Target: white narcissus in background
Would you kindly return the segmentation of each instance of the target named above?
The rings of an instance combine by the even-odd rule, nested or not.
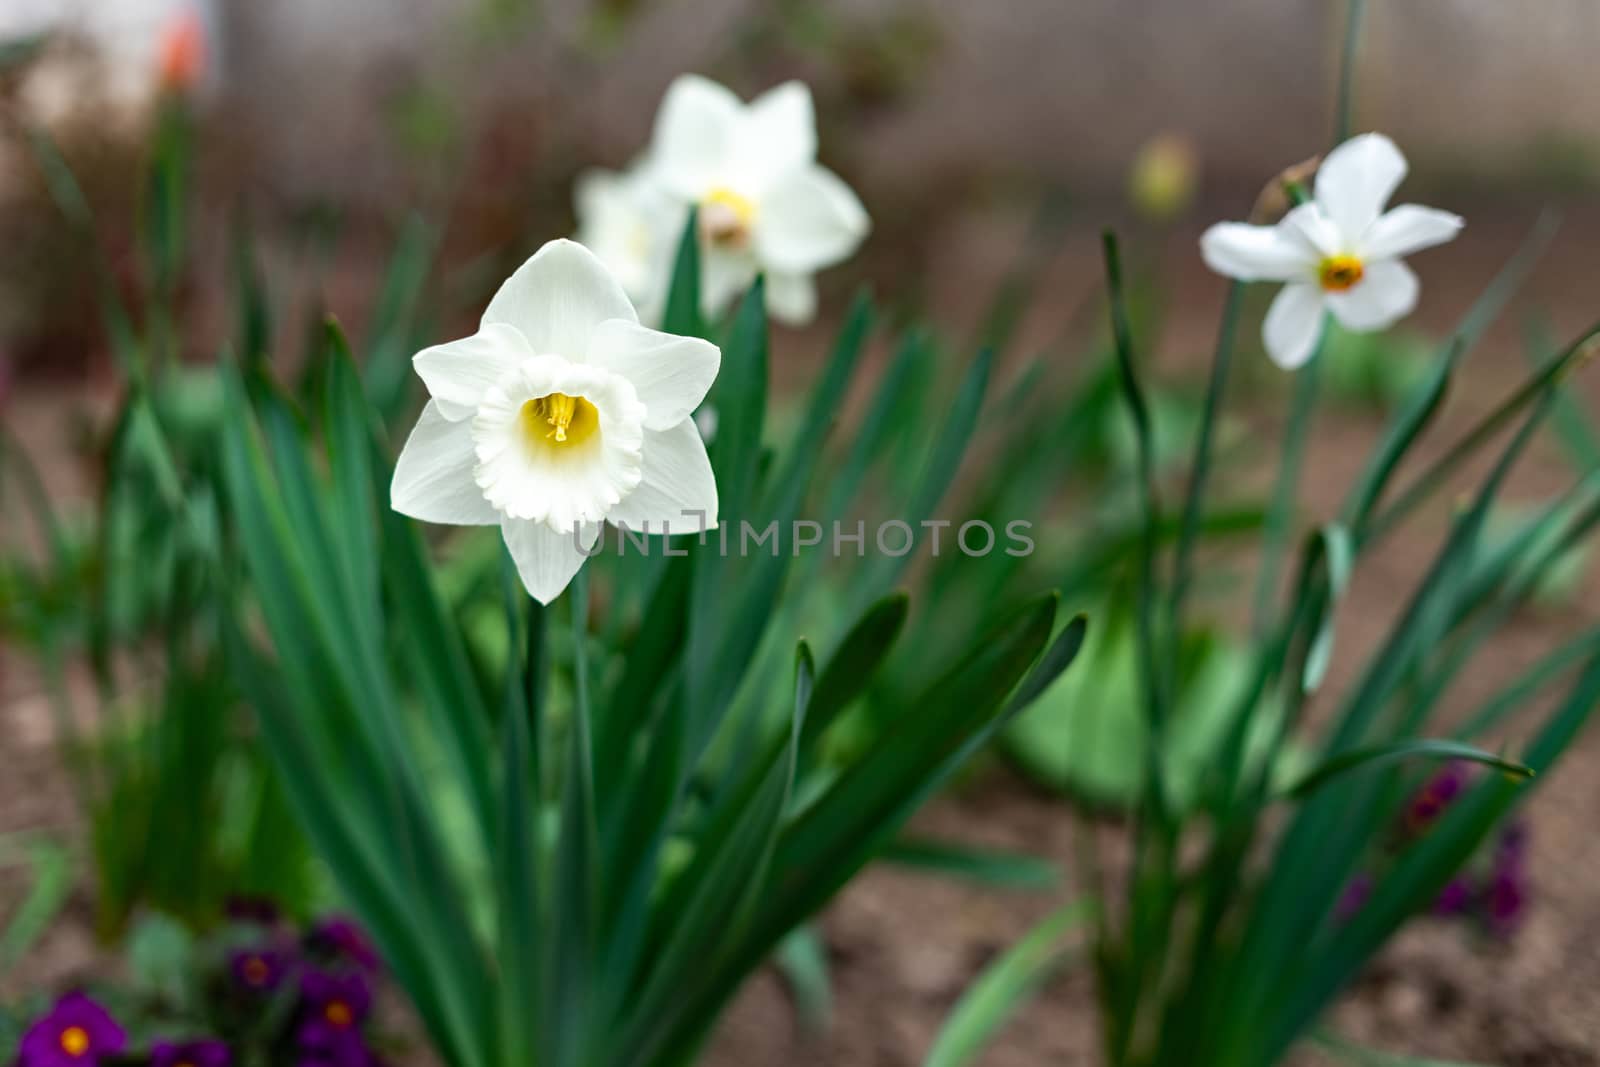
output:
[[[423,350],[412,361],[432,397],[401,452],[390,495],[395,510],[424,521],[457,525],[498,525],[529,594],[548,604],[566,587],[594,545],[604,520],[640,533],[692,533],[716,526],[719,499],[709,460],[691,414],[704,397],[720,367],[720,351],[710,343],[644,328],[622,287],[587,248],[562,239],[545,245],[504,283],[485,310],[478,334]]]
[[[703,77],[685,74],[671,84],[657,116],[648,159],[649,175],[680,203],[698,207],[703,252],[702,303],[707,315],[720,314],[761,272],[765,273],[768,310],[778,319],[799,324],[813,318],[817,301],[812,274],[850,257],[870,229],[869,217],[857,196],[837,175],[816,163],[817,137],[810,89],[796,81],[781,85],[744,104],[733,92]]]
[[[1419,280],[1399,257],[1451,240],[1464,223],[1458,215],[1410,204],[1383,211],[1390,197],[1407,173],[1407,162],[1393,142],[1381,134],[1371,133],[1353,138],[1331,151],[1317,170],[1313,200],[1293,208],[1273,227],[1224,222],[1210,227],[1200,240],[1204,261],[1216,272],[1244,281],[1274,281],[1287,283],[1270,307],[1263,324],[1263,340],[1271,358],[1286,369],[1301,366],[1314,354],[1322,332],[1325,309],[1354,333],[1385,329],[1416,307]]]
[[[579,175],[575,185],[575,203],[578,226],[576,240],[592,251],[613,274],[635,304],[644,322],[659,323],[664,308],[676,247],[687,211],[661,187],[651,172],[648,161],[643,159],[621,172],[593,168]]]

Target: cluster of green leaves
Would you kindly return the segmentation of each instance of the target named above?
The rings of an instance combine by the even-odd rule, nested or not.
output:
[[[880,850],[928,793],[1067,668],[1086,633],[1083,619],[1058,620],[1055,596],[1032,599],[985,630],[972,629],[961,652],[933,670],[917,651],[923,685],[848,762],[822,758],[827,737],[901,643],[908,600],[890,592],[902,563],[881,564],[852,591],[859,600],[820,661],[793,629],[772,637],[789,647],[781,706],[746,709],[745,692],[771,693],[760,648],[784,617],[783,600],[804,577],[790,536],[869,333],[871,306],[857,302],[784,450],[765,451],[768,333],[760,282],[721,331],[698,321],[698,252],[692,222],[681,245],[665,327],[720,337],[724,364],[709,401],[721,416],[711,451],[725,527],[779,525],[779,551],[719,552],[716,534],[674,542],[672,556],[623,550],[591,561],[564,598],[565,613],[531,604],[505,561],[490,594],[503,604],[501,655],[484,655],[442,597],[417,528],[387,507],[390,464],[380,428],[335,330],[329,335],[320,413],[309,419],[258,370],[224,378],[230,411],[221,450],[248,578],[230,599],[244,608],[228,630],[232,668],[258,710],[264,738],[316,848],[376,938],[446,1061],[465,1067],[528,1063],[648,1065],[690,1062],[737,985]],[[989,364],[980,355],[964,378],[922,477],[900,491],[908,515],[930,511],[955,473],[981,404]],[[854,463],[863,479],[896,442],[880,439]],[[606,615],[591,623],[591,599]]]
[[[216,921],[228,896],[243,893],[271,894],[295,912],[307,908],[315,883],[312,861],[223,667],[217,625],[221,575],[235,565],[216,463],[217,430],[225,416],[215,375],[183,366],[180,291],[189,266],[186,230],[192,133],[182,100],[168,99],[161,107],[140,194],[139,269],[128,285],[115,282],[92,209],[68,164],[44,129],[27,130],[54,201],[91,251],[86,264],[97,279],[102,319],[124,386],[108,432],[93,439],[83,456],[98,491],[88,516],[62,517],[20,442],[0,427],[0,494],[9,515],[32,520],[8,525],[0,560],[0,634],[38,660],[49,684],[61,750],[86,817],[99,931],[114,938],[141,907],[156,907],[199,927]],[[36,901],[58,882],[53,864],[41,870],[34,896],[16,917],[19,929],[38,930]],[[96,686],[92,709],[74,698],[66,676],[85,664]],[[241,342],[258,352],[260,317],[242,304]]]

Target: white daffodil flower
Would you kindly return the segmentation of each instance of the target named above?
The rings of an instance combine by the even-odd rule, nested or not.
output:
[[[816,314],[815,272],[843,261],[856,250],[871,226],[858,196],[835,174],[816,163],[817,137],[810,89],[798,82],[782,84],[745,105],[733,92],[703,77],[685,74],[670,86],[657,117],[649,157],[650,174],[666,191],[683,202],[698,206],[703,248],[702,304],[707,315],[719,313],[763,271],[769,312],[783,321],[802,324]]]
[[[1327,310],[1349,331],[1368,332],[1387,328],[1416,307],[1419,280],[1399,257],[1451,240],[1464,223],[1457,215],[1408,203],[1385,211],[1389,198],[1408,172],[1406,161],[1394,143],[1382,134],[1370,133],[1353,138],[1330,152],[1315,174],[1314,199],[1291,209],[1275,227],[1222,222],[1209,228],[1200,240],[1204,261],[1216,272],[1244,281],[1276,281],[1288,283],[1273,301],[1263,323],[1263,340],[1271,358],[1286,369],[1302,366],[1316,350]]]
[[[505,282],[485,310],[478,334],[418,352],[412,363],[432,396],[399,456],[390,496],[395,510],[423,521],[459,525],[498,525],[529,594],[546,604],[559,595],[593,549],[603,520],[640,533],[690,533],[717,525],[718,496],[710,462],[692,416],[719,371],[720,351],[711,343],[643,328],[624,290],[590,251],[570,240],[547,243]]]
[[[686,209],[662,189],[651,172],[647,159],[619,172],[595,169],[580,174],[575,184],[575,201],[578,229],[575,239],[593,252],[621,284],[647,323],[659,323],[663,311],[678,237],[684,224]]]

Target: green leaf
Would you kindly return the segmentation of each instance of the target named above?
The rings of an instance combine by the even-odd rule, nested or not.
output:
[[[596,940],[601,887],[593,792],[594,786],[586,656],[584,652],[588,642],[588,586],[586,570],[579,568],[565,595],[571,609],[574,658],[575,699],[568,739],[568,755],[561,810],[561,823],[554,870],[551,913],[554,918],[554,934],[549,938],[546,971],[540,987],[544,995],[539,1033],[548,1046],[553,1067],[576,1067],[590,1059],[591,1025],[595,1017]]]
[[[1355,1067],[1483,1067],[1477,1064],[1413,1057],[1405,1055],[1385,1052],[1358,1045],[1324,1029],[1313,1034],[1310,1040],[1334,1057]]]
[[[1203,407],[1195,443],[1175,557],[1173,577],[1168,603],[1167,622],[1169,633],[1182,634],[1183,605],[1190,585],[1193,553],[1202,527],[1206,487],[1210,471],[1214,439],[1231,367],[1239,316],[1244,297],[1245,284],[1237,281],[1230,283],[1219,328]]]
[[[500,882],[498,889],[499,964],[498,1007],[503,1057],[508,1064],[534,1062],[535,1055],[527,1020],[537,1017],[545,994],[540,987],[540,959],[544,912],[537,875],[542,849],[538,831],[538,778],[532,767],[538,755],[530,738],[529,719],[531,712],[518,670],[508,670],[503,717],[500,830],[494,855]]]
[[[1327,523],[1317,532],[1323,547],[1324,570],[1327,580],[1327,594],[1320,621],[1309,649],[1301,677],[1302,693],[1311,694],[1319,689],[1331,662],[1334,642],[1334,625],[1337,610],[1348,584],[1353,564],[1354,551],[1353,540],[1348,530],[1339,523]]]
[[[1464,743],[1446,740],[1429,739],[1391,742],[1354,749],[1339,754],[1316,767],[1287,790],[1285,796],[1302,800],[1336,778],[1349,773],[1414,758],[1421,758],[1468,761],[1492,767],[1512,777],[1533,777],[1534,771],[1524,764],[1495,755]]]
[[[1038,856],[912,837],[906,837],[886,845],[880,857],[883,862],[1006,889],[1047,890],[1058,888],[1062,878],[1054,862]]]
[[[130,972],[137,987],[144,996],[170,1003],[184,1004],[186,988],[191,984],[196,968],[196,947],[193,935],[179,921],[160,915],[150,915],[141,919],[128,937],[126,955]]]
[[[31,842],[27,849],[27,861],[31,871],[31,879],[26,894],[0,930],[0,974],[8,971],[37,943],[66,905],[72,886],[70,856],[66,848],[57,842],[41,838]]]
[[[703,338],[709,336],[701,311],[701,267],[699,242],[698,208],[691,208],[678,240],[662,325],[663,332],[680,335]]]
[[[947,413],[938,423],[940,428],[934,448],[922,470],[911,497],[895,517],[910,525],[912,534],[910,550],[898,556],[883,554],[871,561],[866,572],[855,584],[854,603],[861,606],[886,592],[910,564],[926,532],[923,520],[929,517],[948,491],[965,455],[978,419],[989,381],[993,359],[992,350],[984,349],[979,352],[964,376],[956,397]]]
[[[1094,915],[1095,909],[1086,902],[1074,902],[1051,914],[983,971],[959,1000],[943,1026],[925,1062],[925,1067],[960,1067],[973,1062],[1006,1022],[1036,994],[1049,977],[1065,963],[1066,953],[1063,942]]]
[[[1141,679],[1148,739],[1144,775],[1145,797],[1141,813],[1161,825],[1167,818],[1169,801],[1164,767],[1159,754],[1164,751],[1167,711],[1163,658],[1154,613],[1158,582],[1156,556],[1159,542],[1160,508],[1155,489],[1149,412],[1135,365],[1134,346],[1124,295],[1119,247],[1115,235],[1107,230],[1102,237],[1110,313],[1121,392],[1138,440],[1137,478],[1142,528],[1138,557],[1138,576],[1136,618]]]
[[[802,759],[809,759],[821,737],[855,698],[863,692],[903,630],[909,611],[909,598],[904,594],[891,594],[867,609],[841,641],[833,657],[827,663],[818,679],[800,744]]]
[[[814,1033],[823,1034],[829,1029],[833,1015],[833,998],[826,945],[815,927],[807,924],[797,928],[784,937],[777,947],[774,962],[789,989],[802,1022]]]

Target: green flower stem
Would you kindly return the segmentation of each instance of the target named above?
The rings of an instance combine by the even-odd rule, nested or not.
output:
[[[1323,336],[1308,362],[1297,372],[1290,416],[1285,428],[1279,467],[1266,519],[1261,562],[1258,572],[1252,619],[1252,636],[1260,642],[1274,624],[1273,602],[1277,595],[1285,555],[1291,534],[1309,429],[1320,390],[1320,363],[1328,326],[1325,322]]]

